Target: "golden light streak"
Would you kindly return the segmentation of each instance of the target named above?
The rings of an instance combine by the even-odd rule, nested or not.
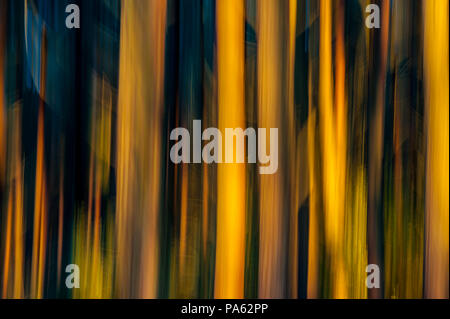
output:
[[[2,293],[3,298],[7,298],[7,291],[9,278],[10,256],[11,249],[11,245],[12,211],[12,197],[11,192],[8,199],[6,230],[5,248],[4,263],[3,282]]]
[[[9,138],[8,144],[11,145],[7,163],[10,174],[8,177],[8,189],[7,191],[8,197],[6,223],[5,249],[3,275],[2,298],[23,298],[24,255],[23,222],[23,171],[21,155],[21,106],[17,101],[10,111],[10,116],[12,124],[12,133]]]
[[[309,116],[307,124],[308,134],[307,133],[308,156],[309,180],[309,194],[310,198],[309,221],[308,257],[307,294],[307,298],[312,299],[319,297],[319,229],[318,203],[319,199],[318,192],[318,187],[316,182],[317,178],[316,157],[315,155],[316,151],[316,123],[317,113],[315,109],[313,109],[311,99],[309,99]],[[311,71],[309,70],[308,90],[312,91]]]
[[[336,198],[336,189],[337,185],[336,178],[336,147],[334,138],[335,128],[332,94],[333,87],[332,84],[332,58],[331,35],[332,31],[331,26],[331,11],[332,3],[327,0],[320,0],[320,55],[319,78],[319,115],[321,123],[321,131],[322,149],[324,164],[324,178],[323,183],[324,187],[325,207],[326,235],[327,241],[332,247],[337,242],[340,223],[338,208],[334,205]]]
[[[46,216],[45,212],[46,208],[45,202],[46,198],[45,185],[45,174],[43,154],[44,144],[44,122],[43,105],[42,103],[39,109],[38,123],[37,146],[36,169],[35,201],[34,212],[33,235],[32,271],[31,278],[31,294],[36,298],[42,298],[43,294],[42,287],[43,273],[45,261],[45,228]]]
[[[246,179],[245,164],[233,163],[218,164],[218,189],[216,258],[215,281],[215,298],[243,298],[244,289],[245,237]],[[225,128],[245,128],[244,89],[244,0],[218,0],[216,4],[217,34],[218,95],[219,123],[219,130],[225,133]],[[233,145],[234,153],[238,150]]]
[[[117,120],[117,188],[116,209],[117,249],[117,283],[129,283],[118,288],[118,295],[122,297],[140,296],[146,298],[153,298],[157,296],[158,265],[158,214],[160,206],[160,196],[162,140],[165,35],[166,23],[166,1],[146,1],[134,0],[132,1],[122,1],[119,70],[119,90]],[[132,280],[132,273],[136,266],[139,270],[139,282]],[[140,288],[132,292],[132,286]],[[133,259],[136,254],[141,258]],[[145,228],[145,232],[137,231]]]
[[[282,43],[288,25],[283,26],[283,16],[286,12],[284,4],[276,1],[265,0],[258,2],[258,54],[257,58],[258,64],[258,126],[265,128],[277,128],[283,132],[289,132],[283,128],[284,124],[280,110],[286,110],[284,99],[282,93],[282,82],[285,75],[282,61],[286,58]],[[285,234],[283,229],[286,225],[284,215],[283,198],[289,190],[289,185],[284,185],[282,167],[274,174],[268,175],[260,175],[260,204],[259,270],[258,274],[259,278],[258,297],[263,298],[285,298],[286,249],[284,239]],[[279,154],[283,153],[282,147]],[[269,144],[269,148],[274,147]]]
[[[14,193],[15,201],[14,222],[15,226],[14,231],[14,244],[15,248],[14,259],[14,298],[23,298],[24,290],[23,279],[24,265],[24,240],[23,217],[24,213],[23,206],[23,172],[20,135],[19,133],[21,128],[20,121],[21,112],[18,105],[16,105],[14,111],[14,120],[16,131],[14,136],[15,140],[14,147],[14,158],[12,162],[15,166],[14,175]]]
[[[74,291],[74,298],[111,298],[113,294],[113,262],[111,250],[113,249],[112,236],[114,232],[114,227],[111,222],[111,213],[108,209],[108,201],[102,207],[102,195],[108,192],[111,139],[112,88],[105,76],[94,76],[93,86],[94,96],[91,117],[91,122],[89,172],[89,184],[87,210],[87,216],[82,209],[77,217],[74,229],[74,255],[75,263],[79,265],[81,273],[80,288]],[[62,219],[62,207],[60,211],[60,223]],[[104,224],[106,235],[102,233]],[[62,231],[58,234],[62,236]]]
[[[426,237],[425,241],[426,249],[425,272],[425,298],[449,298],[449,292],[449,15],[449,0],[428,0],[423,2],[424,24],[424,57],[426,121],[427,143],[426,184]]]
[[[7,8],[11,1],[0,1],[0,64],[0,298],[72,297],[77,298],[212,298],[294,298],[305,293],[308,298],[448,298],[449,294],[449,168],[449,86],[448,18],[449,0],[399,1],[379,0],[381,29],[365,28],[367,0],[350,3],[343,0],[219,0],[202,3],[189,13],[171,0],[122,0],[121,5],[107,4],[108,15],[85,11],[98,41],[87,44],[60,35],[44,14],[48,5],[36,7],[33,0]],[[275,128],[279,128],[279,165],[275,175],[260,175],[258,164],[198,163],[174,165],[168,155],[170,130],[193,121],[194,114],[202,119],[202,128]],[[80,289],[65,290],[65,263],[80,265]],[[382,289],[366,289],[366,264],[380,265]],[[237,147],[223,142],[222,154],[237,152]],[[83,64],[81,73],[60,66]],[[185,37],[193,22],[199,33]],[[73,102],[88,103],[73,112]],[[68,95],[75,100],[67,105],[61,103]],[[22,48],[17,36],[26,38]]]
[[[35,189],[34,215],[33,230],[33,243],[32,262],[31,285],[31,295],[35,298],[39,299],[43,297],[43,289],[44,271],[46,251],[46,225],[47,221],[46,210],[46,179],[44,157],[44,108],[46,81],[46,67],[47,63],[46,58],[47,51],[46,42],[46,30],[44,27],[42,31],[41,52],[41,62],[40,66],[41,70],[40,87],[40,100],[38,114],[37,145],[36,166]]]
[[[338,266],[337,267],[338,272],[336,286],[334,291],[336,298],[346,298],[348,293],[348,274],[346,270],[344,245],[345,213],[346,188],[347,166],[347,109],[345,91],[345,41],[344,36],[345,32],[344,28],[345,24],[345,4],[343,0],[335,2],[337,11],[336,27],[335,72],[335,105],[336,131],[334,135],[336,139],[335,143],[336,151],[336,166],[334,174],[336,174],[335,198],[333,199],[334,203],[337,207],[338,220],[341,224],[337,225],[339,228],[336,256]]]
[[[289,175],[289,181],[292,194],[290,201],[289,231],[288,272],[289,283],[288,288],[288,296],[291,298],[297,298],[298,286],[298,219],[299,197],[299,182],[300,178],[299,173],[299,155],[300,149],[296,140],[295,116],[294,89],[295,50],[297,22],[297,0],[289,0],[289,45],[288,52],[289,56],[288,75],[288,125],[289,123],[287,140],[289,144],[289,149],[297,151],[290,154],[289,167],[289,171],[295,173]]]
[[[32,295],[36,298],[42,298],[42,293],[40,280],[42,279],[42,272],[43,268],[42,265],[45,261],[41,258],[45,256],[43,250],[44,248],[44,243],[43,238],[46,234],[43,234],[45,227],[44,225],[45,221],[44,209],[45,211],[45,178],[43,158],[44,139],[43,124],[44,126],[43,103],[39,110],[37,144],[36,171],[35,200],[33,230],[33,243],[31,289]]]
[[[93,234],[92,253],[91,264],[90,264],[92,271],[90,272],[92,275],[91,279],[89,282],[91,285],[91,289],[95,295],[101,296],[101,290],[103,285],[101,280],[103,276],[97,276],[96,281],[94,278],[95,274],[100,273],[99,271],[102,267],[101,260],[102,256],[101,255],[100,231],[101,233],[100,214],[101,186],[101,170],[97,166],[96,175],[95,187],[94,208],[94,215]]]
[[[344,142],[346,136],[345,123],[343,119],[344,115],[338,116],[341,112],[345,114],[343,92],[345,79],[342,68],[346,66],[342,66],[343,46],[339,43],[342,39],[342,32],[337,31],[338,35],[336,52],[338,60],[336,61],[337,65],[336,92],[336,112],[333,107],[332,62],[332,48],[331,44],[332,28],[332,2],[327,0],[320,0],[320,39],[319,92],[319,113],[322,148],[324,200],[325,228],[325,237],[330,256],[331,282],[331,293],[334,298],[345,298],[347,293],[345,269],[342,253],[344,220],[345,188],[345,177],[346,171],[345,162],[346,150],[338,147],[345,147]],[[340,133],[337,128],[341,129]]]

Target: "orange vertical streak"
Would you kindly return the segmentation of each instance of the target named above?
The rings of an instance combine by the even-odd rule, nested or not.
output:
[[[347,296],[347,278],[346,269],[344,264],[345,258],[345,253],[343,244],[344,238],[344,216],[346,192],[347,156],[347,110],[345,98],[345,48],[344,29],[345,23],[344,19],[345,15],[345,5],[343,0],[337,1],[336,41],[335,60],[336,65],[335,86],[335,105],[336,131],[335,135],[336,139],[336,193],[335,204],[337,208],[339,216],[340,227],[338,248],[336,254],[338,275],[335,290],[335,297],[342,298]]]
[[[317,170],[316,165],[317,161],[316,154],[316,120],[317,116],[315,107],[314,109],[311,97],[308,102],[308,112],[309,116],[307,124],[308,126],[308,135],[307,139],[308,155],[309,181],[309,194],[310,198],[309,221],[308,255],[308,266],[307,289],[307,297],[311,299],[319,297],[319,276],[318,272],[319,266],[319,238],[318,209],[317,205],[318,201],[318,193],[316,179]],[[312,97],[312,75],[311,66],[309,66],[308,75],[308,96]]]
[[[229,163],[218,164],[218,188],[217,229],[215,284],[215,298],[242,298],[244,291],[245,236],[245,209],[246,205],[245,198],[246,191],[245,164]],[[216,6],[217,30],[218,95],[219,121],[219,130],[224,133],[226,128],[245,128],[244,89],[244,0],[218,0]]]
[[[10,193],[8,201],[7,214],[6,231],[5,250],[4,263],[3,282],[2,293],[2,297],[5,298],[7,297],[7,293],[9,274],[10,258],[11,244],[12,212],[12,197],[11,193]]]
[[[95,240],[92,240],[92,223],[93,215],[94,213],[94,220],[96,216],[96,209],[97,183],[96,177],[98,177],[98,173],[96,171],[95,150],[98,145],[96,145],[97,135],[98,128],[97,130],[96,111],[99,105],[93,104],[91,115],[91,139],[92,150],[89,157],[89,179],[87,209],[88,210],[87,214],[85,247],[82,248],[86,251],[84,262],[85,267],[90,270],[83,272],[82,282],[89,284],[86,292],[88,297],[94,297],[94,287],[97,282],[93,277],[93,274],[96,270],[95,266],[96,266],[94,258],[96,257]],[[94,234],[95,232],[95,224],[94,226]]]
[[[15,135],[14,158],[13,162],[15,167],[14,171],[15,177],[14,175],[15,183],[14,181],[15,210],[14,214],[15,218],[14,222],[15,226],[14,233],[14,244],[15,248],[14,259],[14,298],[23,298],[23,275],[24,251],[23,210],[23,175],[22,158],[20,136],[20,118],[21,114],[18,108],[15,112],[15,126],[16,130]]]
[[[23,227],[22,220],[23,216],[22,199],[23,201],[21,180],[17,179],[16,181],[15,200],[15,229],[14,244],[15,248],[14,259],[14,298],[23,298],[23,257],[24,251],[23,238]]]
[[[166,20],[166,1],[152,1],[129,0],[121,2],[120,54],[119,63],[119,88],[117,112],[117,179],[116,218],[117,240],[116,279],[119,297],[139,296],[146,298],[153,298],[157,296],[159,243],[158,228],[158,217],[160,206],[160,187],[162,143],[162,128],[164,81],[164,63]],[[137,274],[132,274],[135,269],[139,269]],[[139,278],[134,282],[132,278]]]
[[[287,121],[283,121],[283,113],[288,109],[283,94],[284,90],[282,86],[283,78],[286,74],[283,61],[286,57],[283,42],[286,37],[289,24],[283,20],[287,14],[286,4],[278,1],[265,0],[258,2],[258,54],[257,58],[258,64],[258,126],[266,129],[277,128],[282,132],[278,133],[288,140],[286,132],[290,132],[284,126]],[[288,248],[285,243],[286,228],[285,218],[289,206],[284,206],[284,196],[289,197],[289,182],[283,181],[283,174],[284,168],[281,166],[276,173],[269,175],[260,175],[260,204],[259,243],[258,298],[282,298],[286,296],[286,257]],[[279,147],[279,153],[282,158],[284,148]],[[274,147],[267,142],[269,148]]]
[[[426,235],[425,246],[426,250],[425,269],[425,298],[449,298],[449,292],[449,14],[449,0],[428,0],[424,2],[424,55],[425,89],[427,144],[426,183]]]
[[[45,219],[44,212],[45,206],[44,202],[45,198],[45,187],[44,182],[45,178],[43,158],[44,140],[44,134],[43,129],[44,123],[43,104],[41,104],[39,109],[38,122],[37,147],[36,172],[35,199],[34,217],[33,240],[32,267],[32,281],[31,286],[32,295],[36,298],[41,298],[40,284],[42,264],[43,260],[40,258],[44,255],[41,250],[43,247],[43,239],[44,223]]]
[[[288,254],[289,262],[288,266],[289,268],[288,275],[289,285],[288,284],[289,293],[288,294],[289,298],[297,298],[298,286],[298,221],[299,195],[299,176],[297,175],[299,171],[299,163],[295,123],[294,83],[295,55],[295,51],[297,20],[297,0],[289,0],[289,47],[288,84],[289,82],[288,94],[289,98],[288,103],[288,120],[289,126],[288,130],[289,134],[288,138],[289,144],[289,148],[297,152],[292,152],[292,156],[289,160],[289,171],[291,172],[289,181],[292,192],[289,209],[290,210],[289,223],[289,250]]]
[[[339,159],[338,167],[346,168],[346,157],[347,125],[347,110],[345,102],[345,49],[344,45],[345,41],[344,36],[344,29],[345,23],[344,19],[345,13],[345,5],[343,0],[339,0],[338,5],[336,29],[336,51],[335,49],[336,59],[335,97],[337,129],[336,134],[337,139],[338,161]],[[340,171],[341,174],[340,179],[342,186],[345,186],[345,180],[346,176],[345,171]]]
[[[332,61],[331,52],[332,54],[331,39],[332,32],[331,25],[331,9],[332,3],[328,0],[320,0],[320,54],[319,77],[319,113],[321,124],[321,139],[323,143],[322,149],[324,164],[324,178],[323,183],[324,187],[325,207],[325,221],[327,232],[327,241],[332,245],[336,242],[338,235],[339,220],[336,208],[333,204],[336,193],[336,169],[335,165],[336,153],[336,146],[334,142],[335,125],[333,116],[332,83]]]
[[[45,198],[47,197],[45,183],[45,170],[43,176],[43,181],[41,207],[40,221],[39,242],[39,260],[38,271],[37,294],[37,298],[42,298],[43,296],[44,277],[45,263],[46,254],[47,230],[46,219],[47,221],[46,207],[46,203]]]
[[[86,236],[86,245],[89,246],[91,245],[91,237],[92,229],[91,231],[92,217],[92,211],[93,201],[95,200],[94,195],[94,174],[95,164],[94,160],[95,152],[91,150],[89,161],[89,181],[87,209],[88,209],[87,219]],[[91,133],[91,142],[94,148],[95,146],[95,138],[96,133],[95,124],[92,124]],[[86,254],[87,258],[86,262],[90,265],[90,260],[91,254]],[[88,274],[86,271],[84,274],[85,281],[87,281]],[[94,112],[95,108],[93,108],[92,118],[95,118],[95,114]]]
[[[14,106],[12,110],[12,134],[10,137],[11,150],[8,156],[8,170],[10,173],[8,179],[8,197],[6,223],[5,251],[4,260],[2,293],[4,298],[23,298],[23,251],[24,247],[23,242],[23,194],[23,185],[20,134],[21,130],[20,120],[21,118],[19,106]],[[10,274],[10,268],[14,268],[12,274]],[[13,288],[8,290],[8,284]]]
[[[38,118],[37,145],[36,166],[35,189],[34,220],[33,239],[31,286],[31,295],[36,298],[42,298],[42,293],[45,259],[46,233],[46,197],[45,180],[44,155],[44,107],[46,80],[46,29],[44,28],[42,33],[41,54],[41,58],[40,99]]]
[[[323,175],[325,219],[325,239],[330,256],[331,280],[331,289],[334,298],[346,298],[346,283],[342,252],[344,220],[345,183],[343,184],[345,173],[345,161],[346,151],[338,148],[339,136],[344,140],[346,131],[337,132],[336,127],[343,122],[343,115],[336,121],[336,113],[333,107],[332,62],[332,2],[328,0],[320,0],[320,44],[319,87],[319,112],[323,160]],[[341,69],[343,61],[337,60],[337,87],[341,91],[336,93],[340,99],[337,103],[338,111],[343,112],[343,99],[344,73]],[[337,56],[342,59],[343,53],[343,48],[338,42],[337,47]],[[342,33],[337,40],[342,39]]]

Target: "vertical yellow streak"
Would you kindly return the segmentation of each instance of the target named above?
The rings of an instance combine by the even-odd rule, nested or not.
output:
[[[36,175],[35,198],[34,218],[33,225],[33,247],[32,258],[31,291],[33,296],[36,296],[36,292],[38,261],[38,256],[39,231],[41,207],[40,202],[42,197],[41,194],[41,183],[42,179],[41,172],[42,172],[41,155],[40,153],[42,150],[39,143],[40,139],[41,116],[39,113],[38,136],[38,147],[36,167]]]
[[[288,136],[289,148],[292,150],[297,149],[289,159],[289,170],[292,174],[290,176],[289,181],[292,192],[290,201],[289,232],[289,251],[288,256],[289,260],[288,269],[289,267],[288,276],[289,283],[288,287],[289,291],[288,297],[293,298],[297,298],[298,286],[298,220],[299,198],[299,184],[300,176],[298,176],[299,161],[296,137],[295,119],[294,88],[295,47],[296,40],[297,0],[289,0],[289,47],[288,84],[289,82],[288,94],[289,98],[288,103],[288,120],[289,126],[288,130],[289,134]]]
[[[21,153],[21,126],[20,121],[21,117],[19,105],[15,105],[12,110],[12,133],[10,142],[11,146],[11,151],[8,158],[8,171],[10,172],[8,184],[8,197],[6,227],[4,266],[2,294],[4,298],[23,298],[23,251],[24,247],[23,242],[23,181]],[[13,267],[13,272],[11,277],[9,271]],[[14,289],[7,289],[9,284]]]
[[[23,236],[24,234],[23,227],[23,173],[20,134],[21,130],[21,114],[20,110],[17,106],[14,111],[14,125],[15,129],[14,140],[15,140],[14,147],[14,154],[13,165],[15,166],[14,171],[14,181],[15,210],[14,214],[15,218],[14,222],[15,226],[14,231],[14,244],[15,248],[14,259],[14,298],[23,298],[23,285],[24,241]]]
[[[345,275],[345,269],[342,256],[342,246],[344,219],[344,209],[345,187],[342,183],[343,178],[341,174],[345,174],[345,161],[346,150],[338,150],[338,141],[336,136],[343,135],[341,139],[345,139],[345,131],[338,133],[335,126],[343,123],[343,114],[336,124],[332,93],[333,89],[332,80],[332,14],[332,2],[328,0],[320,0],[320,54],[319,77],[319,111],[322,145],[324,201],[325,211],[325,238],[331,261],[331,287],[334,298],[346,298]],[[341,65],[342,61],[337,61],[337,87],[342,91],[344,76]],[[336,94],[341,99],[337,101],[337,107],[343,108],[343,101],[342,92]],[[342,59],[342,54],[343,47],[337,44],[338,57]],[[338,152],[343,152],[342,156]]]
[[[427,131],[428,135],[426,173],[426,248],[425,277],[425,297],[430,298],[449,298],[449,292],[449,19],[449,0],[426,0],[424,4],[424,59]]]
[[[316,182],[316,178],[317,171],[316,167],[317,159],[315,155],[316,153],[316,117],[316,109],[312,106],[312,98],[309,97],[308,106],[308,112],[309,116],[307,124],[308,126],[308,135],[307,139],[308,153],[309,183],[310,204],[309,215],[309,228],[308,251],[308,266],[307,289],[307,297],[310,299],[314,299],[319,297],[319,276],[318,272],[319,268],[319,238],[318,209],[317,205],[318,201],[318,192]],[[311,66],[309,66],[308,75],[308,96],[312,97],[312,75]]]
[[[244,291],[245,234],[245,197],[246,191],[245,164],[227,164],[218,164],[218,189],[216,265],[215,274],[215,298],[242,298]],[[244,91],[244,0],[218,0],[216,5],[217,25],[218,98],[219,118],[219,129],[224,133],[226,128],[245,128]],[[236,147],[232,147],[235,152]]]
[[[31,285],[31,295],[35,298],[42,298],[42,288],[44,275],[46,236],[46,206],[45,201],[46,197],[45,180],[44,153],[44,107],[46,80],[46,29],[44,28],[42,32],[41,53],[41,62],[40,66],[41,70],[40,87],[40,101],[38,113],[37,151],[36,160],[35,195],[34,212],[33,241]]]
[[[42,298],[43,296],[44,272],[45,268],[46,248],[47,227],[46,222],[47,217],[46,210],[46,203],[45,199],[47,196],[46,192],[45,179],[45,171],[43,171],[42,199],[40,200],[41,205],[40,209],[41,211],[40,215],[39,236],[39,254],[38,271],[37,294],[37,298]]]
[[[128,48],[136,46],[132,33],[134,14],[132,2],[122,1],[121,22],[120,49],[119,82],[119,89],[117,123],[117,220],[116,229],[117,235],[117,268],[116,283],[123,283],[129,280],[128,274],[130,270],[131,257],[130,248],[131,243],[130,239],[127,235],[131,227],[127,213],[130,208],[128,203],[132,202],[131,197],[131,190],[127,188],[132,178],[129,165],[131,158],[132,134],[131,129],[133,124],[132,117],[132,110],[125,110],[122,104],[126,105],[131,99],[133,94],[129,79],[132,75],[128,70],[133,67],[132,61],[136,59],[134,56],[134,50],[127,50]],[[125,297],[130,295],[129,288],[122,287],[122,294],[120,291],[118,296]],[[130,55],[125,59],[126,54]]]
[[[105,252],[103,256],[103,260],[104,260],[102,269],[104,281],[102,293],[103,293],[103,298],[109,299],[113,298],[113,285],[114,265],[114,239],[115,235],[113,231],[114,227],[114,222],[112,213],[112,210],[107,213],[105,220],[105,227],[108,231],[105,231]]]
[[[41,260],[43,253],[40,248],[43,248],[43,237],[45,235],[40,232],[44,231],[44,222],[45,218],[44,213],[45,206],[44,202],[45,198],[45,190],[44,179],[45,179],[43,158],[44,142],[44,134],[43,130],[44,123],[43,104],[40,105],[38,120],[37,148],[36,169],[35,201],[34,212],[33,242],[32,263],[32,271],[31,294],[36,298],[41,298],[41,289],[40,291],[41,284],[39,280],[41,279],[41,272],[43,260]]]
[[[80,265],[82,279],[80,283],[81,287],[73,292],[73,297],[88,298],[111,298],[113,290],[112,282],[113,278],[112,240],[114,235],[114,227],[111,222],[111,214],[108,210],[109,200],[105,199],[106,205],[102,205],[102,198],[103,192],[108,192],[111,140],[111,115],[113,94],[111,86],[106,77],[95,76],[93,84],[94,97],[92,106],[90,143],[91,149],[89,164],[89,184],[87,210],[87,215],[82,211],[78,214],[74,229],[74,255],[75,263]],[[58,236],[62,246],[63,224],[63,165],[60,166],[60,215]],[[103,225],[107,234],[103,237]],[[105,215],[102,221],[102,211]],[[65,148],[61,147],[62,153]],[[62,259],[59,254],[58,259]]]
[[[97,151],[97,166],[99,166],[101,182],[101,188],[105,190],[109,189],[109,177],[111,157],[111,133],[113,90],[106,76],[101,77],[101,93],[99,118],[98,129],[100,131],[96,136],[96,142],[98,146]]]
[[[339,185],[341,191],[345,191],[346,171],[346,153],[347,147],[346,143],[347,139],[347,110],[345,98],[345,61],[344,32],[345,20],[344,22],[345,10],[343,0],[339,0],[337,12],[336,33],[336,41],[335,58],[336,62],[335,93],[335,104],[337,127],[336,133],[337,141],[337,156],[338,164],[337,162]]]
[[[258,101],[259,105],[258,114],[258,126],[264,128],[277,128],[283,132],[287,132],[282,125],[286,122],[281,122],[282,110],[286,107],[282,96],[283,64],[284,54],[282,40],[284,36],[284,31],[282,17],[286,12],[283,11],[283,4],[276,1],[265,0],[258,2]],[[283,197],[285,193],[290,187],[282,182],[281,166],[275,174],[267,175],[260,175],[260,214],[259,281],[258,293],[260,298],[285,298],[285,270],[285,262],[286,256],[283,237],[285,232]],[[268,142],[270,138],[266,137],[268,147],[273,148]],[[282,155],[282,151],[278,154]]]
[[[31,295],[36,298],[36,292],[38,261],[38,247],[39,232],[40,210],[41,188],[41,182],[40,184],[41,179],[40,170],[36,170],[36,175],[35,198],[35,206],[34,211],[33,230],[32,260],[31,277]],[[38,168],[40,163],[38,162],[35,168]]]
[[[90,264],[92,277],[91,278],[92,288],[90,293],[96,298],[101,297],[102,285],[102,280],[101,269],[101,252],[100,247],[101,225],[100,216],[101,184],[101,170],[97,168],[96,175],[95,187],[94,208],[94,224],[92,254],[92,263]]]
[[[96,115],[95,111],[96,105],[92,109],[92,120],[91,135],[92,151],[90,152],[89,165],[89,179],[87,209],[88,210],[87,215],[86,238],[86,246],[91,247],[91,236],[92,211],[92,207],[94,199],[94,178],[95,162],[94,160],[95,154],[94,150],[96,146],[95,142],[96,130],[96,124],[95,120]],[[85,271],[83,275],[84,280],[82,281],[92,283],[88,277],[92,272]],[[86,249],[86,262],[90,265],[91,250]]]
[[[332,60],[331,55],[332,51],[331,44],[331,9],[332,3],[328,0],[320,0],[320,55],[319,78],[319,112],[321,123],[321,138],[323,142],[324,175],[323,186],[324,184],[325,205],[326,235],[328,243],[332,245],[337,239],[339,222],[336,207],[333,203],[336,193],[336,170],[335,163],[336,155],[334,141],[335,124],[333,119],[332,82]]]
[[[158,229],[157,225],[160,202],[160,179],[162,147],[161,143],[163,106],[164,62],[166,19],[166,1],[154,1],[128,0],[121,3],[121,23],[119,73],[119,90],[117,120],[117,217],[116,222],[118,250],[116,280],[119,296],[137,296],[148,298],[155,298],[157,293],[158,267]],[[134,282],[131,278],[139,278],[139,282]],[[140,256],[137,260],[131,256]],[[146,232],[139,232],[142,228]]]
[[[335,100],[336,132],[334,136],[336,137],[336,183],[334,205],[336,204],[339,223],[338,248],[336,252],[338,276],[335,291],[335,296],[339,298],[343,298],[347,297],[347,276],[346,267],[344,263],[345,259],[344,242],[344,222],[346,190],[347,160],[347,110],[345,94],[345,44],[344,33],[345,20],[344,22],[345,12],[344,1],[340,0],[337,4],[336,53],[335,59],[336,63],[335,92]]]
[[[5,180],[6,150],[6,136],[5,113],[4,79],[4,69],[5,53],[4,55],[6,36],[5,34],[6,22],[2,23],[0,23],[0,190],[3,190],[3,185]],[[11,195],[9,195],[7,214],[5,246],[5,255],[3,263],[3,278],[2,297],[6,298],[8,279],[10,251],[10,243],[11,203]],[[0,20],[5,22],[6,12],[6,2],[2,1],[0,4]]]
[[[2,296],[3,298],[7,298],[7,293],[9,274],[10,258],[11,244],[12,212],[12,196],[10,192],[8,202],[7,215],[5,243],[5,250],[3,279]]]
[[[22,191],[21,179],[16,179],[15,202],[15,229],[14,244],[15,248],[14,259],[14,298],[23,298],[23,255],[24,251],[23,238],[23,227],[22,220],[23,216],[22,201],[23,200]]]

